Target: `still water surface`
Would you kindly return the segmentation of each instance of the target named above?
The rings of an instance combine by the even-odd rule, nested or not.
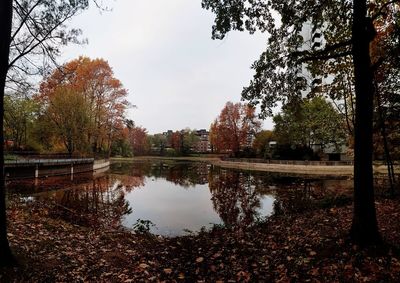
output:
[[[42,202],[49,207],[49,215],[79,224],[99,227],[106,226],[132,228],[139,219],[152,221],[151,232],[158,235],[173,236],[199,231],[202,227],[208,228],[215,224],[236,228],[245,228],[272,214],[298,212],[308,208],[316,201],[324,198],[329,195],[334,197],[337,192],[351,187],[351,180],[312,180],[267,173],[253,173],[216,167],[204,163],[184,162],[157,162],[133,162],[113,163],[107,172],[95,175],[81,174],[71,177],[58,177],[36,180],[11,181],[7,185],[9,195],[16,196],[28,203]]]

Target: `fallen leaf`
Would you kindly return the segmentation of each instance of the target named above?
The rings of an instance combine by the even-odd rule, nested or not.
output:
[[[165,272],[163,273],[170,274],[172,273],[172,269],[170,268],[166,268],[162,270]]]

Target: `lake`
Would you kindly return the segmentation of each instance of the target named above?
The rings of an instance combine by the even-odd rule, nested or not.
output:
[[[169,161],[148,161],[144,162],[117,162],[112,164],[107,172],[96,174],[77,174],[73,176],[53,177],[44,179],[11,181],[7,182],[8,195],[26,205],[45,204],[50,217],[59,218],[77,224],[98,227],[124,227],[130,229],[150,229],[150,233],[166,236],[177,236],[209,228],[215,225],[222,225],[234,229],[244,229],[273,214],[300,213],[305,210],[323,206],[327,199],[335,201],[347,201],[341,196],[351,193],[352,181],[344,179],[328,180],[259,172],[249,172],[222,168],[199,162]]]

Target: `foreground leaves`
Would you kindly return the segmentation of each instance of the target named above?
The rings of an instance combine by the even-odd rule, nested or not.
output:
[[[235,231],[216,228],[209,232],[202,232],[198,235],[170,238],[136,235],[128,231],[116,230],[98,230],[70,224],[47,216],[44,209],[23,207],[15,207],[9,211],[10,226],[9,235],[13,248],[21,263],[20,267],[0,271],[0,281],[48,281],[69,282],[73,281],[120,282],[162,281],[175,282],[252,282],[256,281],[279,282],[297,281],[328,282],[400,282],[400,256],[398,251],[400,240],[400,225],[398,221],[400,200],[382,200],[377,203],[378,214],[382,233],[389,246],[363,250],[347,241],[346,236],[350,226],[352,211],[351,206],[322,210],[317,210],[290,216],[275,217],[246,231]]]

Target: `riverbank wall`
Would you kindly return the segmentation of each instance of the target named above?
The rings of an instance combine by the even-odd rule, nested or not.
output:
[[[168,157],[146,156],[140,156],[142,157],[126,158],[111,158],[111,162],[136,161],[169,160],[182,161],[191,161],[204,162],[224,168],[237,169],[253,171],[271,172],[278,173],[303,175],[320,176],[340,176],[352,178],[354,174],[354,168],[352,162],[347,162],[325,161],[321,162],[317,161],[303,161],[281,160],[266,160],[263,162],[254,162],[258,160],[244,159],[234,159],[211,157]],[[375,174],[387,174],[387,167],[383,164],[376,163],[373,167]],[[395,165],[395,173],[400,175],[400,165]]]
[[[72,158],[68,159],[30,159],[5,161],[4,167],[6,180],[37,178],[44,178],[52,176],[69,175],[88,172],[102,170],[109,167],[110,163],[109,160],[95,160],[92,158]]]

